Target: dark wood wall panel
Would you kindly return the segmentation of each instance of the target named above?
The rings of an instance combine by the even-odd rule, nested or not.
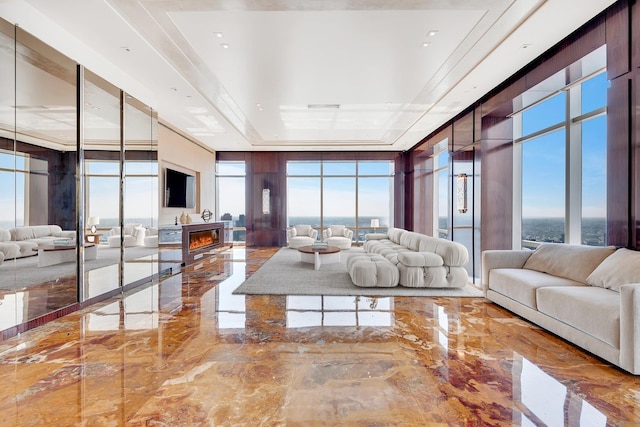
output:
[[[482,162],[480,178],[481,184],[480,197],[483,202],[480,209],[482,222],[480,227],[481,241],[481,250],[496,249],[510,249],[512,245],[513,199],[513,168],[512,119],[504,117],[500,118],[484,117],[482,123],[482,137],[480,147]]]
[[[630,185],[632,190],[631,197],[630,228],[631,226],[631,241],[636,249],[640,249],[640,118],[637,113],[633,117],[631,130],[631,176]],[[634,78],[632,84],[632,105],[637,107],[632,111],[638,111],[638,106],[640,103],[640,69],[636,69],[634,73]]]
[[[629,72],[631,67],[630,25],[630,10],[625,2],[619,2],[607,10],[606,17],[606,25],[607,61],[607,74],[609,79],[613,79],[621,76]]]

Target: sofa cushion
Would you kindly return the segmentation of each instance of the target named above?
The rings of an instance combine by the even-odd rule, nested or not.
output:
[[[552,286],[585,287],[582,283],[532,270],[524,269],[492,269],[489,274],[489,289],[499,293],[536,310],[537,309],[536,292],[539,288]]]
[[[545,287],[537,290],[537,303],[539,311],[609,344],[620,349],[620,295],[610,290],[591,286],[577,286],[565,287]]]
[[[543,243],[535,250],[525,263],[523,268],[537,271],[587,284],[587,278],[604,259],[613,254],[616,248],[612,246],[604,247],[599,247],[551,243]]]
[[[619,292],[620,286],[625,284],[640,283],[640,252],[623,248],[618,250],[607,258],[588,276],[587,281],[588,284],[613,290]]]
[[[344,231],[346,227],[343,225],[330,225],[328,228],[330,233],[329,237],[332,236],[342,236],[344,235]]]
[[[443,266],[443,259],[438,255],[434,253],[422,252],[405,251],[397,253],[397,260],[401,263],[406,266],[413,267],[436,267]]]
[[[0,229],[0,242],[6,241],[10,241],[11,239],[11,233],[6,229]]]

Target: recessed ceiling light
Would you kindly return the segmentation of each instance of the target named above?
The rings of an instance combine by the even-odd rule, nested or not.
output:
[[[338,109],[340,108],[340,104],[308,104],[307,107],[309,109]]]
[[[229,47],[229,45],[225,43],[219,45],[224,49],[228,49]]]
[[[126,52],[130,52],[132,50],[128,47],[124,46],[120,48],[122,50]]]
[[[531,44],[527,43],[523,44],[521,46],[522,49],[528,49],[526,48],[531,47]]]
[[[221,32],[214,32],[214,34],[213,32],[214,36],[218,38],[222,38],[223,37],[223,33]]]
[[[430,30],[427,34],[427,36],[432,37],[436,35],[437,35],[438,31],[439,30]]]
[[[430,46],[430,43],[428,42],[423,42],[422,45],[422,47],[426,47]]]
[[[175,87],[171,87],[170,89],[175,92],[177,92],[178,89]]]

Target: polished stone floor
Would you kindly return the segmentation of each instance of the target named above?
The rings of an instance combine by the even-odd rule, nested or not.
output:
[[[239,296],[231,292],[273,254],[278,248],[240,248],[232,249],[188,267],[180,273],[126,295],[71,314],[0,343],[0,425],[15,426],[507,426],[636,426],[640,419],[640,377],[629,375],[481,298]]]

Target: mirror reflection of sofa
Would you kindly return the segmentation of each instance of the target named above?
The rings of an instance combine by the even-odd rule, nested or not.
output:
[[[287,228],[288,247],[293,248],[298,248],[302,246],[311,245],[316,241],[318,235],[318,231],[309,225],[296,225]]]
[[[37,255],[37,251],[32,250],[40,245],[54,244],[56,241],[67,240],[73,241],[76,237],[76,232],[72,230],[63,230],[59,225],[37,225],[35,226],[23,226],[6,229],[0,229],[0,253],[2,253],[2,260],[18,258]]]
[[[122,230],[124,247],[139,246],[143,246],[146,233],[146,231],[142,224],[136,223],[134,224],[125,224]],[[119,247],[121,239],[121,227],[114,227],[110,229],[108,240],[109,247]]]

